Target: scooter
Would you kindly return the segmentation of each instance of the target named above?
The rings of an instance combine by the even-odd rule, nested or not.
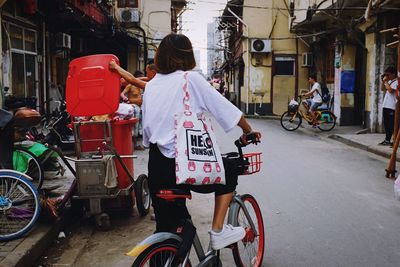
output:
[[[44,119],[41,124],[41,133],[35,128],[31,128],[31,133],[34,138],[41,143],[59,147],[63,152],[70,151],[74,151],[75,142],[72,130],[69,125],[71,121],[71,118],[66,109],[66,104],[65,100],[61,99],[59,101],[55,101],[59,105],[52,113],[51,117],[48,119]]]

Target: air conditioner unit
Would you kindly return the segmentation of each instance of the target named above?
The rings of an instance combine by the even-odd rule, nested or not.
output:
[[[302,56],[302,67],[311,67],[313,64],[313,54],[311,53],[303,53]]]
[[[255,53],[267,53],[271,52],[271,40],[269,39],[251,39],[251,45],[250,52]]]
[[[58,48],[71,49],[71,35],[64,33],[57,33],[55,36],[55,46]]]
[[[117,20],[122,23],[132,23],[139,22],[140,19],[139,14],[139,9],[137,8],[118,8],[117,13]]]

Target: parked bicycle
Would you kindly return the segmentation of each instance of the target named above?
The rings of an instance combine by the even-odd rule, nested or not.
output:
[[[293,131],[299,128],[302,123],[303,118],[308,124],[313,125],[314,122],[317,128],[323,131],[330,131],[335,127],[336,123],[336,117],[331,110],[327,107],[322,107],[318,108],[315,112],[315,116],[316,122],[312,121],[314,120],[300,109],[300,104],[302,101],[302,96],[299,96],[298,99],[299,101],[292,100],[288,106],[288,111],[284,112],[281,117],[280,120],[281,125],[285,130],[289,131]]]
[[[40,208],[39,195],[34,185],[32,185],[30,177],[17,171],[6,169],[0,169],[0,241],[6,241],[20,237],[30,231],[35,224],[40,214]]]
[[[193,246],[199,260],[198,266],[222,266],[219,256],[219,251],[215,251],[210,248],[205,253],[195,228],[191,220],[186,220],[182,226],[178,227],[176,232],[161,232],[153,234],[141,242],[130,251],[127,255],[137,257],[132,266],[138,267],[149,266],[192,266],[189,257],[191,247]],[[261,266],[263,259],[265,245],[264,240],[264,228],[262,214],[258,204],[255,198],[249,194],[240,195],[235,192],[229,207],[228,224],[244,227],[246,234],[242,241],[236,243],[229,246],[232,250],[236,266]],[[240,175],[246,175],[255,173],[260,170],[261,161],[260,159],[261,153],[255,153],[243,154],[242,149],[245,145],[240,140],[234,141],[238,149],[238,152],[232,152],[222,156],[234,162]],[[189,190],[175,189],[166,189],[159,192],[156,196],[169,201],[175,201],[179,202],[183,199],[191,199],[191,194]],[[249,143],[256,143],[254,136]]]

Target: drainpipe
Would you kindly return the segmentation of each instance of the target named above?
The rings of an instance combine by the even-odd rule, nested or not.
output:
[[[46,53],[46,30],[45,23],[43,20],[42,25],[42,44],[43,42],[42,49],[43,47],[42,54],[42,77],[43,85],[42,83],[43,94],[43,98],[45,102],[42,106],[43,108],[46,112],[48,111],[49,103],[47,100],[48,94],[47,84],[46,73],[47,72],[46,67],[47,54]]]
[[[249,102],[249,86],[250,68],[250,57],[249,59],[250,53],[249,34],[249,28],[247,24],[237,15],[229,8],[228,7],[228,11],[238,20],[245,26],[246,32],[246,36],[247,40],[246,45],[247,52],[246,61],[247,72],[246,83],[246,106],[245,113],[248,114]]]
[[[143,40],[144,54],[143,53],[144,61],[144,70],[146,67],[148,55],[147,46],[147,39],[145,30],[141,27],[139,26],[135,27],[140,30],[142,32],[143,36]]]

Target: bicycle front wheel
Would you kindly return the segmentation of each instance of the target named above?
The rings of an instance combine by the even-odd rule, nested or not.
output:
[[[248,213],[249,217],[246,216],[246,212],[243,207],[239,205],[239,209],[234,217],[234,225],[244,227],[246,234],[243,239],[235,244],[232,251],[236,266],[245,267],[257,267],[261,266],[263,259],[265,245],[264,236],[264,228],[262,214],[257,202],[254,197],[248,194],[244,194],[241,198]],[[252,226],[253,223],[254,229]]]
[[[325,111],[321,111],[321,115],[319,118],[319,123],[318,128],[322,131],[328,131],[332,130],[335,126],[336,122],[336,117],[332,112],[328,110],[323,110]]]
[[[6,170],[0,170],[0,241],[6,241],[18,238],[27,233],[34,225],[39,216],[40,212],[39,196],[34,186],[30,183],[25,175],[16,171]]]
[[[182,262],[176,257],[176,255],[178,248],[178,243],[171,241],[166,241],[162,243],[157,243],[151,246],[142,252],[136,259],[132,265],[132,267],[147,267],[145,266],[154,267],[163,266],[178,267],[182,266]],[[185,267],[192,267],[190,261],[188,261]]]
[[[39,190],[43,184],[44,174],[43,168],[38,158],[31,152],[27,149],[22,147],[16,146],[13,151],[13,163],[14,169],[18,171],[23,173],[32,178],[32,184]]]
[[[283,113],[280,119],[281,126],[286,130],[289,131],[293,131],[297,129],[298,129],[302,122],[302,119],[299,113],[298,112],[294,113],[291,113],[287,111],[284,113]]]

